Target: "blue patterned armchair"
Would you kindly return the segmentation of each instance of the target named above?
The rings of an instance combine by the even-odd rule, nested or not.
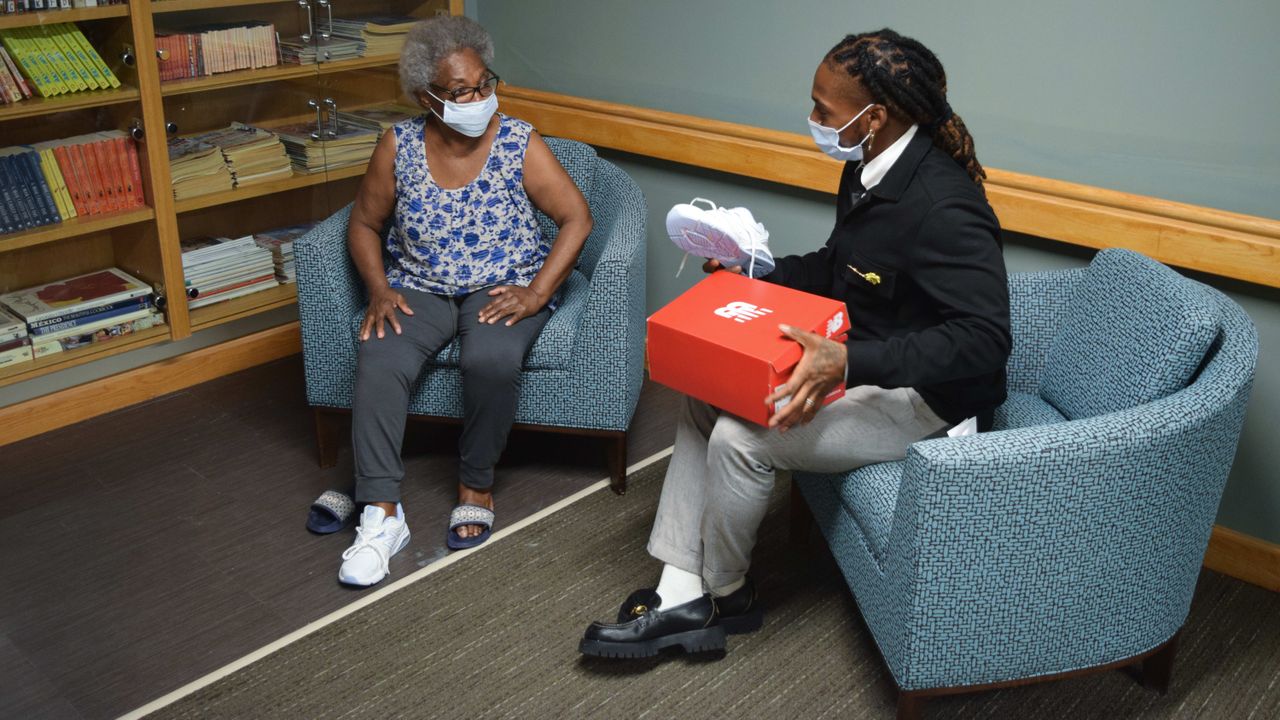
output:
[[[1240,307],[1220,293],[1129,250],[1104,250],[1084,269],[1011,275],[1010,281],[1014,350],[1008,364],[1009,398],[996,412],[993,432],[914,443],[904,461],[878,464],[840,475],[795,474],[794,482],[828,543],[899,689],[898,717],[916,717],[927,696],[1000,687],[1085,671],[1140,663],[1144,684],[1164,690],[1242,427],[1258,350],[1255,328]]]
[[[547,143],[587,198],[595,225],[583,248],[578,266],[563,285],[562,300],[525,359],[515,427],[604,437],[609,443],[609,464],[615,492],[625,492],[626,435],[642,385],[645,317],[645,199],[633,180],[611,163],[597,157],[590,145],[548,137]],[[349,206],[330,217],[294,244],[307,396],[314,412],[321,466],[335,464],[340,415],[350,412],[356,365],[357,331],[368,299],[346,250]],[[410,417],[457,421],[463,410],[456,340],[427,364],[410,399]],[[543,232],[553,239],[558,228],[539,212]]]

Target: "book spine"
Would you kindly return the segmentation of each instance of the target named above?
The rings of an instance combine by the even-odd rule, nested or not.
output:
[[[127,156],[132,180],[133,198],[135,207],[142,207],[146,205],[144,193],[143,183],[140,171],[140,165],[137,146],[136,142],[131,139],[125,139],[124,144],[125,152]]]
[[[4,158],[0,156],[0,232],[9,233],[21,229],[20,214],[17,208],[17,192],[16,187],[6,172]]]
[[[87,207],[80,189],[80,181],[78,177],[67,146],[60,144],[53,148],[54,155],[62,172],[69,196],[77,216],[88,215]]]
[[[98,53],[89,42],[89,41],[78,28],[73,30],[70,36],[81,48],[92,62],[96,65],[98,69],[111,88],[118,88],[122,85],[118,78],[114,75]]]
[[[91,89],[106,89],[111,88],[95,64],[88,57],[74,37],[75,28],[68,23],[69,27],[58,33],[56,37],[65,54],[72,59],[83,76],[89,84]]]
[[[47,26],[41,26],[38,31],[33,30],[34,35],[39,36],[41,44],[47,48],[46,52],[52,55],[57,63],[62,67],[69,86],[78,91],[96,89],[96,83],[86,74],[82,74],[80,67],[73,54],[69,54],[65,49],[65,41],[60,41],[57,35],[66,33],[70,23]]]
[[[140,310],[148,307],[147,303],[138,303],[134,302],[127,306],[110,309],[94,308],[84,315],[71,319],[30,329],[31,338],[39,338],[67,331],[77,327],[82,327],[138,312]]]
[[[51,173],[57,185],[55,197],[60,200],[60,205],[64,210],[63,219],[76,217],[77,213],[66,185],[66,179],[63,175],[59,164],[51,147],[40,151],[46,159]]]
[[[0,332],[0,342],[7,345],[24,339],[29,336],[25,324],[21,327]]]
[[[27,83],[26,79],[5,47],[0,44],[0,59],[2,59],[17,83],[20,90],[24,98],[29,98],[33,96],[30,84]]]
[[[19,229],[27,229],[39,225],[32,196],[23,171],[16,155],[7,155],[0,159],[4,166],[5,171],[14,190],[15,205],[19,221]]]
[[[59,221],[65,220],[69,216],[62,204],[61,198],[58,193],[58,184],[44,151],[37,151],[33,153],[40,172],[48,191],[49,198],[53,204],[55,212]]]
[[[9,103],[15,103],[21,101],[23,97],[11,72],[6,64],[0,60],[0,92],[2,92],[4,102]],[[4,52],[1,47],[0,52]]]
[[[46,97],[56,94],[50,80],[46,75],[45,69],[30,56],[25,45],[13,30],[0,32],[0,44],[12,60],[30,80],[35,89],[35,94]]]
[[[151,302],[150,294],[139,297],[123,300],[97,307],[84,308],[66,313],[43,318],[31,322],[27,325],[32,333],[44,328],[85,318],[103,312],[117,311],[123,309],[135,309],[148,306]]]
[[[111,163],[110,151],[105,140],[99,140],[92,143],[86,148],[86,152],[91,151],[98,168],[98,181],[102,188],[106,212],[114,212],[120,208],[119,199],[117,192],[116,178]]]
[[[6,367],[32,361],[34,357],[32,345],[28,344],[20,347],[0,352],[0,367]]]
[[[39,166],[39,160],[34,152],[23,152],[16,156],[24,171],[31,191],[32,202],[36,209],[39,224],[44,225],[60,222],[60,218],[48,187]]]
[[[65,92],[74,92],[88,88],[72,71],[68,63],[50,39],[44,33],[45,28],[37,26],[21,29],[26,38],[46,61],[65,87]]]
[[[86,143],[77,143],[68,147],[77,165],[77,171],[83,183],[81,188],[86,200],[89,215],[97,215],[105,212],[102,183],[92,162],[92,153],[86,149]]]

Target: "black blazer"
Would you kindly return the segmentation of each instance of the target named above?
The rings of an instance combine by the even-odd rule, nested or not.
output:
[[[808,254],[778,258],[775,270],[763,279],[846,302],[852,327],[848,344],[848,386],[914,387],[938,415],[951,424],[978,415],[980,428],[989,429],[992,412],[1006,397],[1005,367],[1011,348],[1008,289],[997,218],[980,190],[953,158],[934,146],[928,133],[921,127],[878,185],[863,194],[856,163],[846,163],[841,179],[835,226],[824,247]]]

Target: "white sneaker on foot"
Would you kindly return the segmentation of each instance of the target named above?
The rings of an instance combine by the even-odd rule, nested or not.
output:
[[[687,253],[717,260],[726,267],[741,266],[750,277],[760,277],[774,270],[774,260],[767,243],[770,234],[762,224],[758,223],[747,208],[720,208],[711,201],[696,197],[691,203],[675,205],[668,213],[666,223],[668,235],[676,245]],[[710,208],[701,208],[695,203],[706,203]]]
[[[402,508],[398,503],[395,517],[385,517],[385,511],[375,505],[367,505],[362,514],[355,541],[342,555],[343,561],[338,574],[339,581],[346,584],[361,586],[370,586],[379,582],[389,574],[389,559],[409,543],[410,533],[405,522]]]

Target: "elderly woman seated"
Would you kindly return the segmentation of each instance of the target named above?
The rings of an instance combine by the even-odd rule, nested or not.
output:
[[[400,455],[410,392],[426,360],[458,337],[464,400],[457,505],[451,514],[447,542],[454,549],[476,545],[488,538],[493,522],[493,471],[513,423],[522,360],[556,306],[558,288],[571,272],[592,224],[586,201],[540,136],[528,123],[498,113],[498,77],[490,68],[494,49],[488,32],[466,17],[438,17],[418,23],[409,34],[398,66],[402,88],[427,112],[398,124],[381,136],[356,197],[349,224],[348,248],[367,290],[369,302],[362,325],[353,406],[353,435],[357,502],[366,503],[354,543],[343,554],[339,581],[367,587],[387,576],[389,559],[408,543],[410,535],[400,501],[404,468]],[[554,244],[547,243],[535,218],[535,206],[560,227]],[[390,219],[386,243],[379,237]]]

